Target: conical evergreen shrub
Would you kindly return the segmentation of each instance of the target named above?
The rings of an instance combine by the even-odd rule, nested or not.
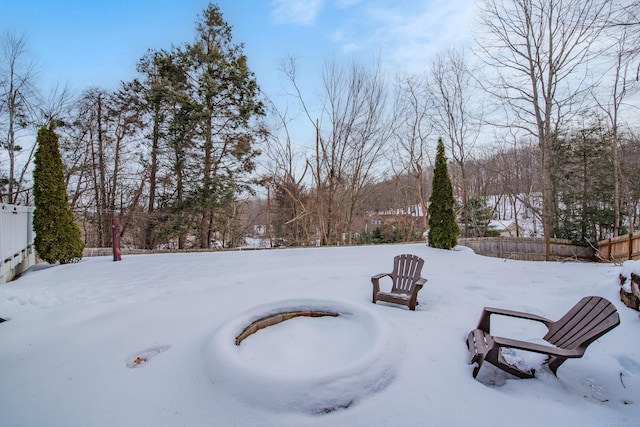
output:
[[[57,135],[54,130],[54,125],[50,124],[48,128],[44,126],[38,131],[37,142],[38,146],[34,160],[35,165],[33,175],[33,190],[35,207],[33,221],[33,227],[36,234],[34,242],[36,251],[41,259],[52,264],[59,262],[63,264],[80,260],[83,254],[84,244],[81,237],[80,229],[74,220],[74,216],[69,207],[64,178],[64,173]]]
[[[436,160],[434,171],[434,176],[432,186],[432,192],[429,198],[429,222],[428,245],[435,248],[450,249],[456,246],[458,237],[460,232],[459,227],[456,221],[455,206],[455,200],[453,196],[452,184],[448,172],[444,144],[441,138],[438,140]]]

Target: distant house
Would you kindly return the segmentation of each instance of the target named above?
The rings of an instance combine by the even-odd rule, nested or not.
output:
[[[489,229],[494,230],[499,232],[501,237],[525,237],[525,230],[520,226],[516,225],[515,221],[509,220],[491,220],[489,224]]]

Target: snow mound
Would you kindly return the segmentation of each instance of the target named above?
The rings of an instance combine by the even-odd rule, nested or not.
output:
[[[366,308],[342,302],[323,300],[287,300],[257,307],[226,322],[217,330],[208,344],[206,353],[208,374],[214,383],[246,403],[277,411],[323,414],[346,408],[383,389],[392,382],[400,365],[403,344],[388,322]],[[260,330],[236,345],[236,338],[252,322],[265,317],[296,310],[305,311],[320,311],[338,313],[337,317],[297,317]]]

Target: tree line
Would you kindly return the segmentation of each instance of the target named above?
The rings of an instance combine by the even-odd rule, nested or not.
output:
[[[416,74],[387,75],[379,57],[368,63],[326,60],[318,80],[320,96],[312,96],[301,84],[295,58],[282,61],[281,73],[291,95],[284,101],[262,94],[241,45],[233,41],[232,30],[217,5],[209,5],[196,20],[195,40],[167,50],[148,51],[137,63],[137,77],[114,90],[91,88],[73,99],[64,91],[38,98],[30,63],[25,63],[25,39],[8,32],[3,38],[0,103],[0,201],[7,203],[32,203],[30,167],[35,149],[18,144],[27,130],[53,121],[59,138],[69,202],[88,247],[110,246],[112,216],[121,216],[123,243],[140,248],[208,248],[213,245],[240,246],[248,235],[269,236],[271,245],[299,246],[353,244],[359,241],[358,219],[373,212],[396,212],[400,239],[413,239],[428,227],[428,209],[438,137],[445,143],[462,237],[480,234],[487,219],[499,215],[499,206],[510,205],[513,212],[525,208],[539,219],[540,235],[589,242],[635,230],[638,220],[639,137],[632,118],[637,117],[640,34],[637,0],[488,0],[477,11],[479,31],[474,46],[451,46]],[[420,216],[420,233],[402,225],[404,214]],[[315,142],[303,145],[294,129],[303,126]]]

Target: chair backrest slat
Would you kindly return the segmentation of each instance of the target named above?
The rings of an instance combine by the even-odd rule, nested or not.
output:
[[[418,256],[407,254],[399,255],[394,258],[394,270],[392,274],[393,283],[392,292],[411,293],[416,281],[420,276],[424,261]]]
[[[585,347],[611,329],[619,323],[619,317],[616,309],[610,301],[600,297],[590,296],[582,299],[568,312],[559,320],[549,326],[549,330],[544,339],[560,348],[571,349],[579,347]]]
[[[400,267],[399,272],[398,270],[397,288],[405,292],[409,290],[410,284],[410,275],[411,269],[412,259],[405,256],[401,256]]]

